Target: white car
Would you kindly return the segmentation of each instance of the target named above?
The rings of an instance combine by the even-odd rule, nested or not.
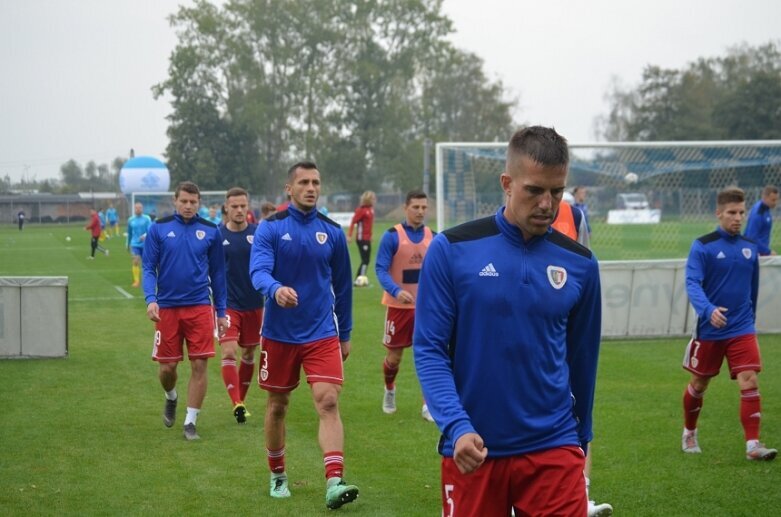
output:
[[[623,193],[617,195],[617,209],[639,210],[648,209],[649,205],[648,199],[646,195],[642,193]]]

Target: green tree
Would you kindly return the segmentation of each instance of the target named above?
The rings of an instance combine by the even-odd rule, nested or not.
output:
[[[775,42],[757,47],[741,46],[729,50],[726,56],[714,58],[701,58],[681,70],[665,69],[650,65],[645,68],[640,84],[635,89],[625,89],[615,83],[607,97],[610,105],[609,114],[600,120],[602,136],[609,140],[699,140],[777,138],[781,131],[781,52]]]

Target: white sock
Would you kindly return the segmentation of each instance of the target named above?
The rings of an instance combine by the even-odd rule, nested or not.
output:
[[[748,440],[746,443],[746,450],[748,451],[755,447],[759,446],[759,440]]]
[[[196,424],[198,413],[199,415],[200,409],[196,408],[187,407],[187,411],[185,420],[184,425],[192,424]]]
[[[171,389],[173,390],[167,391],[165,393],[167,400],[176,400],[178,397],[177,393],[175,388]]]

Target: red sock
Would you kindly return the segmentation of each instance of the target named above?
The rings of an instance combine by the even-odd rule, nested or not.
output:
[[[684,393],[683,400],[685,427],[688,430],[694,430],[697,426],[697,422],[703,402],[703,393],[695,390],[691,384],[688,384]]]
[[[246,400],[246,395],[252,382],[254,367],[254,361],[247,362],[246,358],[242,358],[240,364],[238,372],[238,376],[240,383],[240,395],[242,401]]]
[[[324,453],[325,476],[327,480],[333,477],[343,477],[344,464],[343,453],[342,451],[330,451]]]
[[[740,409],[740,417],[744,432],[746,441],[751,440],[758,440],[759,438],[761,415],[761,410],[760,395],[758,389],[753,389],[741,390]]]
[[[272,473],[283,473],[285,470],[285,450],[284,445],[282,448],[275,450],[271,450],[267,449],[267,454],[269,467]]]
[[[240,394],[240,388],[238,372],[237,372],[235,359],[223,359],[221,363],[221,369],[223,380],[229,395],[234,405],[242,401]]]
[[[386,389],[390,390],[394,388],[395,384],[395,379],[397,375],[399,370],[399,366],[390,366],[386,360],[384,360],[383,365],[383,370],[385,382]]]

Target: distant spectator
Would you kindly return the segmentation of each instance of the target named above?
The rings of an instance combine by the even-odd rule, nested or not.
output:
[[[748,238],[756,242],[758,249],[759,255],[776,255],[776,252],[770,248],[770,241],[772,230],[772,212],[777,206],[779,195],[779,189],[773,185],[768,185],[763,190],[761,199],[754,204],[749,213],[744,235]]]
[[[20,210],[17,214],[17,219],[19,232],[23,230],[23,228],[25,220],[25,214],[24,210]]]

